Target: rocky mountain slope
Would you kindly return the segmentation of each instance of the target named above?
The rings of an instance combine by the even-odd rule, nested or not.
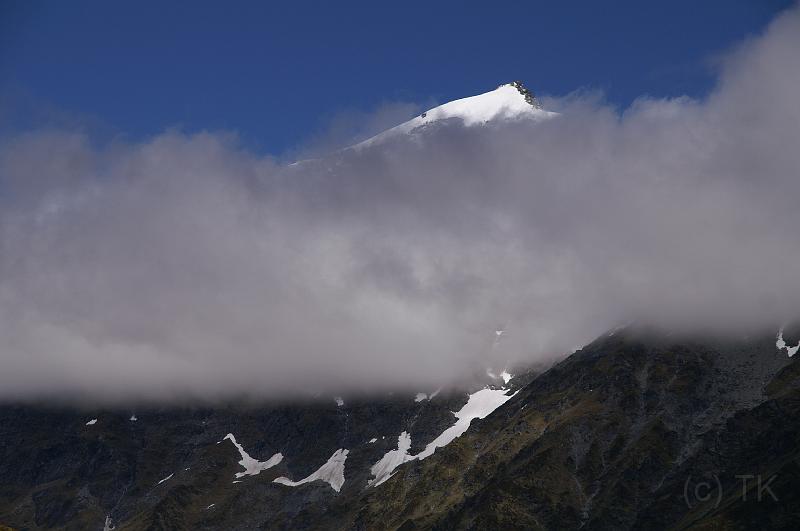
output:
[[[654,330],[631,327],[610,332],[540,375],[534,371],[478,389],[436,395],[335,400],[269,407],[240,405],[214,408],[169,408],[134,411],[80,411],[10,404],[0,409],[0,523],[16,529],[102,529],[108,515],[116,529],[725,529],[794,529],[800,521],[800,364],[777,346],[775,334],[736,339],[680,338]],[[467,431],[425,456],[426,448],[459,422],[457,417],[481,392],[506,396],[490,415],[472,420]],[[800,331],[787,329],[781,337],[788,346],[799,342]]]
[[[385,481],[401,463],[413,457],[427,459],[469,427],[469,419],[489,414],[535,376],[533,371],[512,377],[509,373],[484,375],[467,391],[442,390],[405,396],[316,398],[303,403],[270,404],[239,404],[202,408],[77,409],[21,404],[0,406],[0,522],[21,529],[101,529],[107,515],[118,529],[186,529],[207,528],[253,529],[265,524],[263,508],[271,505],[270,514],[287,522],[302,522],[337,498],[354,498],[365,489]],[[388,454],[394,454],[400,438],[409,442],[402,458],[379,469],[374,467]],[[462,419],[453,413],[463,412]]]
[[[800,454],[800,387],[798,360],[776,349],[774,336],[728,340],[680,340],[658,332],[632,329],[601,338],[534,380],[514,398],[431,461],[406,468],[388,483],[385,490],[366,494],[352,521],[366,528],[562,529],[567,528],[608,529],[791,529],[800,522],[798,497]],[[771,492],[762,489],[770,481]]]

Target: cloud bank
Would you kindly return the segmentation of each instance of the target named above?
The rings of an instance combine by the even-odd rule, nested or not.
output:
[[[5,139],[0,150],[0,399],[61,395],[116,399],[235,396],[240,393],[268,397],[321,390],[432,389],[492,363],[529,363],[561,355],[612,326],[634,319],[738,334],[796,316],[800,304],[800,12],[796,8],[778,17],[763,36],[745,43],[725,60],[716,87],[706,99],[640,100],[622,113],[590,99],[574,97],[549,102],[561,115],[543,123],[520,121],[465,127],[450,120],[417,134],[288,166],[243,150],[226,135],[165,133],[144,143],[96,143],[78,131],[40,130]],[[496,344],[494,331],[500,326],[507,331]]]

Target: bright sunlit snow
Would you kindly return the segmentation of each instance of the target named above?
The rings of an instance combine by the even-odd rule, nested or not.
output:
[[[173,473],[157,482],[159,483],[156,484],[159,485],[171,479],[174,475],[174,473]]]
[[[245,470],[234,475],[239,478],[249,475],[257,475],[262,471],[266,470],[278,464],[282,461],[283,457],[281,453],[274,454],[271,458],[264,462],[259,461],[251,457],[236,440],[234,435],[229,433],[222,440],[230,440],[236,447],[242,458],[239,463]]]
[[[302,480],[297,481],[293,481],[285,477],[279,477],[273,480],[273,482],[292,487],[318,480],[326,482],[338,493],[345,481],[344,473],[345,461],[349,452],[347,449],[338,449],[329,459],[329,460],[316,471]]]
[[[91,419],[90,421],[86,422],[86,425],[89,426],[93,425],[97,423],[98,419],[94,418],[96,419]]]
[[[448,119],[459,119],[467,126],[479,125],[498,118],[531,118],[540,120],[555,116],[557,113],[542,110],[528,103],[520,92],[510,84],[505,84],[492,91],[485,93],[452,101],[426,111],[419,116],[379,134],[355,146],[363,147],[385,138],[399,134],[409,133],[432,122]]]

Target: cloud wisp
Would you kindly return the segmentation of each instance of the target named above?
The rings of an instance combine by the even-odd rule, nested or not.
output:
[[[166,133],[146,142],[94,144],[82,133],[41,129],[4,140],[0,152],[0,399],[61,395],[113,399],[220,398],[242,394],[270,397],[323,390],[432,389],[494,362],[530,362],[558,356],[614,325],[634,318],[679,327],[742,333],[743,328],[778,325],[800,307],[800,104],[800,10],[781,15],[762,36],[744,44],[724,61],[717,86],[706,99],[640,100],[623,112],[580,98],[562,99],[559,118],[541,122],[514,121],[466,127],[448,120],[411,137],[400,137],[288,167],[244,150],[224,135]],[[497,327],[505,329],[501,342],[494,344]]]

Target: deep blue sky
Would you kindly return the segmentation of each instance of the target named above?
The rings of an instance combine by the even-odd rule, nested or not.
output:
[[[548,1],[522,2],[391,2],[377,1],[185,2],[119,1],[40,2],[0,0],[0,119],[18,124],[64,119],[91,124],[137,139],[175,125],[187,131],[224,129],[237,131],[248,145],[276,154],[303,143],[335,114],[346,109],[368,111],[388,101],[441,102],[493,89],[498,84],[521,78],[535,93],[562,95],[580,88],[603,89],[611,102],[623,107],[639,96],[704,95],[712,83],[711,59],[748,35],[759,32],[777,12],[791,4],[790,0]]]

